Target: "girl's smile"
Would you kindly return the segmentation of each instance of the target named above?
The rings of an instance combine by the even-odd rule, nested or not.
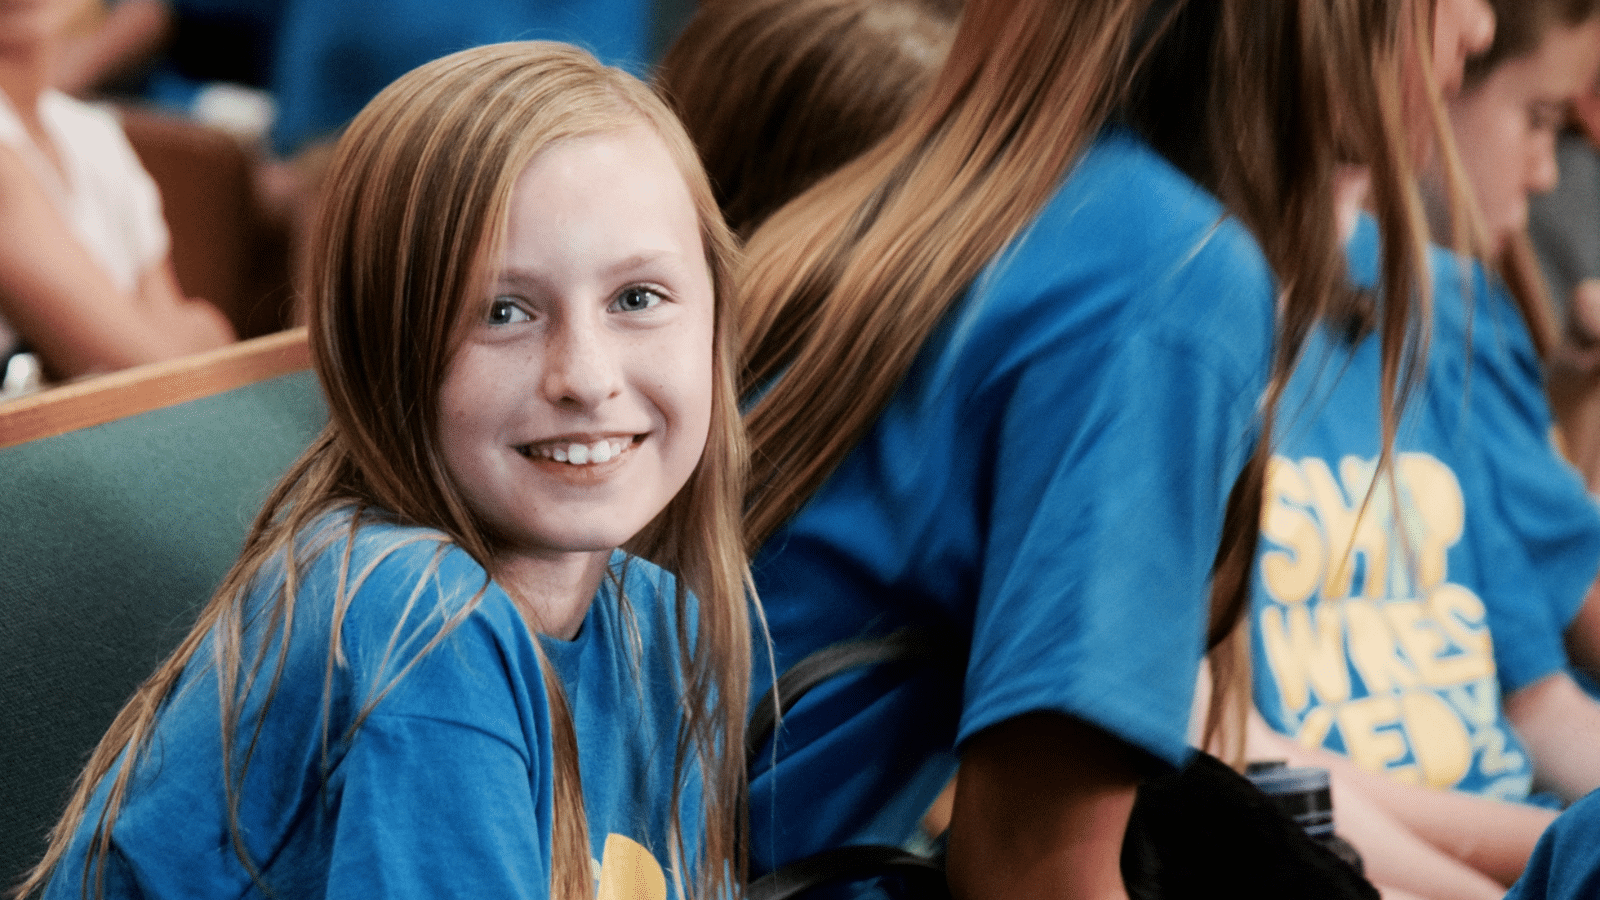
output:
[[[534,459],[548,459],[576,466],[605,463],[618,456],[644,438],[642,434],[619,437],[603,438],[565,438],[560,440],[524,445],[518,449],[524,455]]]

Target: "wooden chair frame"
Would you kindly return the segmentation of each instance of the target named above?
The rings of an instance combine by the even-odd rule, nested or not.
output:
[[[250,383],[302,370],[311,366],[306,329],[302,327],[242,342],[208,352],[87,378],[0,404],[0,448],[65,433],[230,390]]]

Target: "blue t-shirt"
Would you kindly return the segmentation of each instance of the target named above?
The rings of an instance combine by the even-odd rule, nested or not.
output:
[[[1539,839],[1519,879],[1511,888],[1504,900],[1589,900],[1600,895],[1600,792],[1592,792],[1564,811]]]
[[[821,647],[910,627],[948,634],[967,655],[909,676],[898,670],[865,670],[834,678],[801,699],[784,723],[774,768],[770,746],[757,758],[752,789],[753,871],[757,871],[842,843],[903,842],[953,771],[961,742],[993,725],[1036,710],[1077,716],[1175,766],[1186,759],[1188,721],[1207,611],[1208,581],[1228,493],[1253,446],[1272,339],[1274,290],[1256,244],[1219,204],[1128,131],[1113,129],[1096,141],[1033,223],[990,265],[932,335],[874,426],[817,493],[760,550],[753,567],[782,670]]]
[[[273,897],[549,897],[553,774],[549,710],[533,642],[539,639],[564,686],[576,723],[584,798],[597,880],[616,889],[643,885],[648,896],[668,897],[670,792],[679,710],[673,580],[648,562],[618,554],[574,641],[534,637],[507,596],[468,555],[432,531],[364,521],[353,542],[348,571],[354,590],[339,638],[342,661],[329,672],[330,626],[348,534],[348,513],[335,513],[315,531],[334,540],[303,575],[280,683],[254,748],[239,804],[239,832]],[[217,678],[208,639],[158,715],[149,751],[139,764],[114,833],[106,897],[263,896],[234,853],[223,791]],[[268,659],[246,705],[235,756],[243,753],[282,645],[281,630],[262,616],[264,590],[251,596],[247,655],[270,640]],[[111,779],[108,774],[44,896],[69,900],[79,898],[86,848]],[[702,826],[698,770],[691,764],[681,813],[690,862],[698,859]],[[430,650],[442,624],[482,590],[482,600]],[[616,593],[620,584],[637,621],[638,642],[628,633]]]
[[[336,0],[288,0],[277,48],[272,87],[278,107],[271,134],[274,151],[288,155],[343,128],[382,88],[409,71],[436,58],[478,45],[517,40],[557,40],[582,46],[603,62],[641,74],[649,60],[653,4],[644,0]]]
[[[1494,511],[1486,519],[1498,528],[1501,544],[1485,596],[1495,637],[1496,662],[1502,691],[1508,694],[1568,667],[1563,635],[1580,608],[1600,568],[1600,510],[1581,477],[1553,443],[1554,424],[1545,389],[1544,372],[1523,319],[1510,296],[1497,284],[1484,286],[1480,280],[1470,308],[1457,297],[1439,308],[1436,348],[1447,342],[1472,348],[1470,354],[1451,353],[1442,358],[1441,390],[1472,411],[1465,440],[1477,453],[1487,481],[1486,500]]]
[[[1570,468],[1553,453],[1545,430],[1528,440],[1531,402],[1502,353],[1517,321],[1492,318],[1507,302],[1476,267],[1438,249],[1431,255],[1436,309],[1426,373],[1397,430],[1392,481],[1373,478],[1379,451],[1379,339],[1374,333],[1353,345],[1325,330],[1313,335],[1282,399],[1266,493],[1253,613],[1256,705],[1270,725],[1306,744],[1342,752],[1364,767],[1406,781],[1518,800],[1528,799],[1533,765],[1502,711],[1502,694],[1565,667],[1560,634],[1576,603],[1559,612],[1554,603],[1569,590],[1579,599],[1600,558],[1600,522]],[[1356,283],[1372,284],[1378,235],[1365,219],[1348,249]],[[1540,521],[1539,504],[1566,512],[1561,529]],[[1517,415],[1521,432],[1503,434]]]

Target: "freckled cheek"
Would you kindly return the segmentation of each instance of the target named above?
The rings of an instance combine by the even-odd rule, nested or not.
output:
[[[710,425],[713,387],[713,363],[709,340],[679,343],[661,353],[651,355],[640,370],[640,382],[652,397],[659,414],[667,418],[667,425],[675,445],[686,453],[691,451],[696,459],[703,448]]]

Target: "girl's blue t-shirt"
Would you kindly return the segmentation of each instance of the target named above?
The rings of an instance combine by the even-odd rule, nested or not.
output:
[[[1558,449],[1542,365],[1521,314],[1509,295],[1497,281],[1476,286],[1469,302],[1456,301],[1440,304],[1438,318],[1444,332],[1434,342],[1451,341],[1471,352],[1446,354],[1440,378],[1457,403],[1470,409],[1472,431],[1465,437],[1484,472],[1491,513],[1484,518],[1498,527],[1501,545],[1515,544],[1517,565],[1492,565],[1492,588],[1485,593],[1495,638],[1495,655],[1502,692],[1508,694],[1569,667],[1563,638],[1600,571],[1600,510],[1580,475]],[[1457,273],[1461,267],[1456,257],[1440,254]],[[1504,559],[1510,551],[1496,551]]]
[[[1600,563],[1600,518],[1573,471],[1550,445],[1547,413],[1542,427],[1534,424],[1543,403],[1536,371],[1523,368],[1532,352],[1514,308],[1478,267],[1437,249],[1431,257],[1435,313],[1425,371],[1396,431],[1391,479],[1374,477],[1381,445],[1379,338],[1372,333],[1354,343],[1327,328],[1312,336],[1282,398],[1267,484],[1252,617],[1256,705],[1271,726],[1309,746],[1324,746],[1399,780],[1517,800],[1529,799],[1533,763],[1504,715],[1503,695],[1566,667],[1560,636]],[[1347,251],[1356,284],[1372,284],[1378,253],[1374,223],[1364,219]]]
[[[282,649],[282,629],[262,616],[265,590],[252,592],[247,653],[268,642],[269,652],[236,736],[235,761],[249,748],[250,763],[240,796],[238,832],[260,877],[256,882],[236,856],[224,798],[218,684],[209,638],[158,715],[148,753],[138,765],[113,834],[105,897],[549,897],[553,774],[549,710],[534,643],[539,640],[563,685],[575,719],[594,875],[601,892],[643,886],[645,896],[674,897],[668,830],[674,752],[681,707],[672,576],[644,561],[617,553],[575,641],[533,636],[508,597],[469,556],[436,532],[364,520],[351,541],[347,511],[324,519],[315,530],[333,541],[305,572],[276,694],[252,746],[251,729]],[[111,779],[107,775],[44,897],[77,900],[86,850]],[[703,825],[698,770],[691,763],[680,806],[689,861],[698,860]],[[342,577],[355,588],[337,640],[342,656],[329,668],[330,624]],[[441,637],[441,626],[481,592],[482,600]],[[619,606],[618,589],[625,593],[637,626],[636,642]]]
[[[1055,712],[1086,720],[1171,766],[1186,760],[1188,721],[1207,613],[1208,577],[1220,536],[1226,498],[1254,445],[1273,332],[1273,285],[1257,245],[1218,203],[1130,132],[1114,128],[1098,138],[1035,220],[985,270],[927,342],[878,421],[816,494],[760,550],[752,566],[782,671],[818,648],[910,628],[947,637],[951,658],[918,668],[880,667],[837,676],[803,697],[784,721],[777,742],[758,751],[752,783],[752,868],[757,875],[787,861],[839,844],[904,842],[952,772],[961,743],[992,725],[1032,712]],[[768,687],[758,664],[756,690]]]

